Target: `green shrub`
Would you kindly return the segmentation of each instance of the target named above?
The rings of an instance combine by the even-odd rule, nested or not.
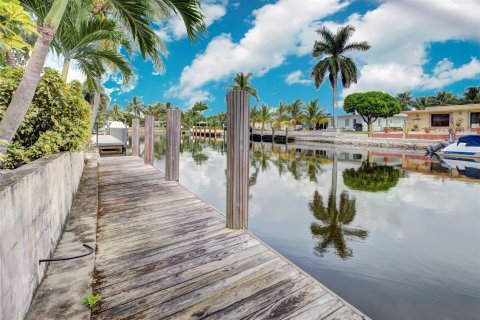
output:
[[[49,68],[45,68],[31,105],[14,139],[9,147],[4,164],[5,168],[14,168],[45,155],[62,151],[79,151],[89,142],[90,132],[89,128],[90,106],[83,98],[81,84],[77,81],[66,84],[56,70]],[[23,72],[22,68],[5,67],[0,72],[0,122],[21,79]]]
[[[83,297],[83,301],[86,307],[93,309],[98,305],[101,300],[101,298],[100,294],[95,294],[91,293]]]

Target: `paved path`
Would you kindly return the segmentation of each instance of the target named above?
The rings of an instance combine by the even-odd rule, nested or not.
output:
[[[102,295],[102,303],[93,315],[93,319],[284,319],[364,319],[363,315],[248,232],[226,229],[224,215],[195,196],[177,183],[164,181],[164,174],[134,157],[101,158],[99,166],[100,189],[95,270],[96,284],[94,289]]]

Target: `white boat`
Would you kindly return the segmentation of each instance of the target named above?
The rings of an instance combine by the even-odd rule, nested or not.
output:
[[[480,135],[467,135],[459,138],[458,142],[452,144],[444,148],[440,151],[437,154],[444,158],[449,159],[480,159]]]

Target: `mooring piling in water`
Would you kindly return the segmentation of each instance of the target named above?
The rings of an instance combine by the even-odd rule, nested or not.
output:
[[[153,164],[154,160],[154,117],[151,115],[147,115],[145,116],[144,145],[144,163],[147,164]]]
[[[179,181],[179,162],[180,150],[181,128],[181,114],[180,110],[176,109],[168,109],[167,111],[166,146],[165,178],[168,181]]]
[[[226,224],[227,228],[236,229],[247,229],[248,225],[248,187],[249,165],[249,126],[250,96],[248,92],[241,90],[234,90],[227,93],[227,145],[229,146],[227,150],[227,195]]]

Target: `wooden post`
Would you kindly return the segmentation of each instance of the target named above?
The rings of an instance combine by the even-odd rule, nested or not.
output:
[[[249,127],[250,97],[248,92],[241,90],[234,90],[227,93],[227,130],[226,134],[227,140],[227,190],[226,227],[233,229],[248,229],[248,202],[249,154]]]
[[[273,125],[272,126],[272,144],[276,143],[275,142],[275,129]]]
[[[145,117],[144,150],[144,163],[153,165],[154,159],[154,117],[150,115],[146,115]]]
[[[177,109],[168,109],[167,112],[166,150],[165,173],[165,181],[179,181],[179,166],[180,146],[181,134],[180,136],[181,124],[181,111]]]
[[[406,120],[403,125],[402,134],[402,139],[406,139],[407,135],[407,127]]]
[[[288,144],[288,126],[286,126],[285,129],[285,143]]]
[[[140,128],[139,119],[133,119],[132,122],[132,156],[139,156],[139,130]]]

